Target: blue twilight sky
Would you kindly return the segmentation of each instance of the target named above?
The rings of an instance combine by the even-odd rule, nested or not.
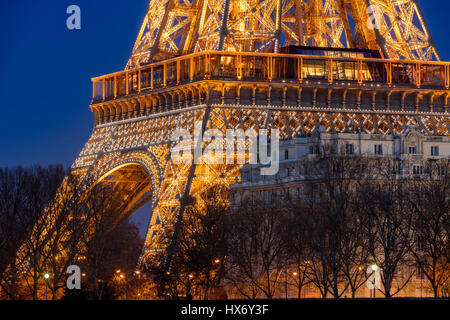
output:
[[[0,35],[1,39],[0,64],[0,167],[7,166],[61,163],[68,167],[80,151],[90,135],[93,123],[89,105],[92,93],[90,78],[123,69],[131,50],[148,6],[148,0],[3,0],[0,5]],[[442,57],[446,61],[450,60],[449,22],[450,0],[419,0],[424,16]],[[82,18],[82,29],[71,31],[66,28],[66,8],[72,4],[76,4],[81,8]]]
[[[0,4],[0,37],[1,41],[0,62],[0,167],[7,166],[60,163],[69,167],[91,134],[93,122],[89,106],[92,93],[90,78],[95,76],[113,72],[123,69],[130,53],[148,6],[148,0],[69,0],[2,0]],[[81,8],[81,30],[67,30],[66,25],[66,8],[73,3]]]

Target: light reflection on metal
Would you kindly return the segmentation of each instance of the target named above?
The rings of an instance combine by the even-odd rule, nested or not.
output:
[[[348,0],[344,2],[336,0],[156,0],[151,0],[145,17],[126,68],[133,69],[149,62],[165,59],[178,55],[210,50],[218,50],[240,52],[278,52],[280,47],[288,45],[305,45],[327,47],[367,48],[383,51],[386,58],[418,60],[439,60],[439,56],[419,8],[414,0]],[[376,8],[378,29],[370,26],[372,8]]]

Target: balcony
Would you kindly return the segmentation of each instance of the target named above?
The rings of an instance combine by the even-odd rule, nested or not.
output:
[[[131,70],[127,70],[93,78],[93,104],[165,89],[191,83],[208,80],[218,80],[230,82],[262,82],[283,83],[295,85],[306,83],[314,83],[327,84],[335,86],[347,84],[358,86],[385,86],[389,88],[419,88],[433,90],[448,90],[450,86],[450,62],[434,62],[361,58],[328,57],[286,54],[204,51],[157,62]]]

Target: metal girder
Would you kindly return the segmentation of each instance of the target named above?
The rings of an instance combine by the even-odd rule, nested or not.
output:
[[[427,28],[419,8],[415,0],[249,0],[151,0],[150,5],[126,68],[132,69],[149,62],[168,58],[176,55],[208,50],[220,50],[246,52],[278,52],[280,47],[288,45],[304,45],[330,47],[368,48],[380,50],[386,58],[418,60],[439,60],[439,55]],[[352,28],[349,22],[350,18],[355,23]]]

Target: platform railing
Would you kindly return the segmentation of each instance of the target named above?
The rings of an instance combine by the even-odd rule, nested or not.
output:
[[[400,86],[446,90],[450,89],[450,62],[395,60],[364,58],[351,58],[323,56],[312,56],[288,54],[256,53],[209,51],[203,51],[149,64],[135,69],[118,72],[93,78],[93,103],[119,98],[138,93],[204,80],[303,83],[303,82],[326,81],[323,83],[336,84],[342,82],[353,83],[360,86],[365,86],[369,84],[377,84],[389,86]]]

